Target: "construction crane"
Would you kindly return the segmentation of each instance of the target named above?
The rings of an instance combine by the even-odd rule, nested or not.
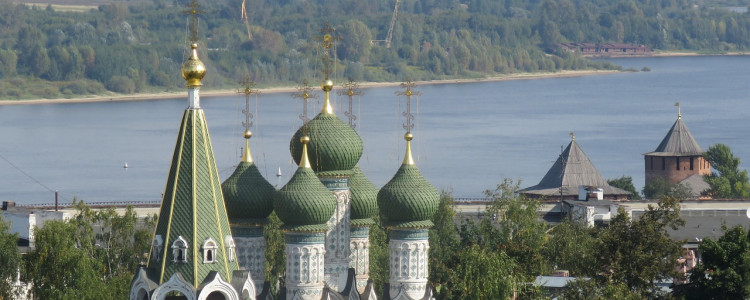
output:
[[[248,17],[246,10],[246,0],[243,0],[241,6],[241,19],[243,20],[247,30],[248,40],[252,42],[252,35]]]
[[[398,10],[399,0],[396,0],[396,1],[389,29],[387,34],[385,40],[372,40],[371,43],[373,44],[377,42],[385,42],[386,48],[390,48],[391,44],[393,31],[398,12]]]

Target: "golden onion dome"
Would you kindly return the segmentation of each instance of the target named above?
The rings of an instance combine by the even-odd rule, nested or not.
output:
[[[201,81],[204,77],[206,73],[206,68],[204,64],[199,60],[197,49],[198,45],[194,42],[191,46],[191,53],[189,59],[183,64],[182,69],[182,74],[183,78],[187,81],[187,87],[197,87],[201,86]]]

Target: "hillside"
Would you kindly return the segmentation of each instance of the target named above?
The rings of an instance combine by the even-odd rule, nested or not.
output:
[[[395,1],[341,0],[246,0],[251,41],[241,17],[241,0],[204,1],[199,2],[205,12],[199,19],[202,57],[212,74],[204,81],[207,88],[234,88],[240,79],[249,76],[261,86],[290,85],[320,77],[319,47],[313,38],[326,21],[336,28],[341,38],[337,48],[336,76],[374,82],[482,77],[508,73],[592,69],[616,69],[612,64],[591,62],[573,54],[555,51],[558,42],[622,43],[642,44],[659,50],[678,50],[716,53],[747,50],[750,45],[750,14],[713,7],[717,5],[742,5],[741,1],[712,2],[685,0],[463,0],[400,0],[390,48],[383,42],[389,30]],[[55,0],[55,5],[29,5],[0,0],[0,77],[0,99],[75,97],[79,95],[170,91],[183,88],[179,69],[186,56],[186,0],[120,1],[85,2],[78,0]]]

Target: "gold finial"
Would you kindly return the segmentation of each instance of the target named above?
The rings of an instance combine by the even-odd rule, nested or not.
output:
[[[327,79],[321,83],[321,87],[324,92],[324,102],[321,111],[322,114],[334,114],[333,109],[330,103],[330,91],[331,91],[333,87],[333,83],[331,80]]]
[[[191,0],[188,4],[187,9],[183,11],[184,14],[191,15],[190,34],[190,38],[191,42],[195,43],[198,41],[197,22],[197,15],[205,13],[203,10],[199,10],[200,6],[196,0]]]
[[[252,136],[252,132],[250,130],[246,130],[243,135],[245,139],[245,146],[243,154],[241,161],[244,162],[252,163],[253,162],[251,153],[250,149],[249,140]]]
[[[344,90],[337,91],[340,96],[344,95],[348,96],[348,110],[344,113],[349,119],[349,125],[353,128],[357,127],[354,121],[358,118],[354,115],[353,110],[352,99],[354,95],[360,96],[364,94],[359,88],[359,84],[351,78],[348,78],[348,82],[343,84]]]
[[[413,135],[408,132],[404,135],[404,139],[406,140],[406,151],[403,162],[404,165],[414,165],[415,163],[412,156],[411,145],[411,140],[413,139]]]
[[[572,130],[571,132],[570,130],[569,135],[570,136],[572,141],[575,141],[575,134]]]
[[[182,76],[187,82],[186,86],[190,88],[193,87],[198,87],[202,85],[201,81],[204,77],[206,73],[206,69],[204,64],[200,60],[198,57],[198,52],[197,50],[198,44],[192,42],[191,47],[191,51],[189,59],[183,64],[182,69]]]
[[[305,125],[310,119],[308,117],[308,103],[310,98],[315,99],[318,95],[312,92],[313,88],[309,85],[306,79],[302,81],[302,85],[296,87],[299,93],[292,94],[293,98],[301,98],[303,102],[303,111],[299,117]]]
[[[415,116],[411,112],[411,96],[418,96],[422,93],[418,91],[413,91],[417,84],[408,79],[407,81],[399,85],[405,90],[396,92],[396,95],[406,95],[406,111],[402,114],[406,119],[406,123],[402,126],[406,130],[409,134],[414,127],[414,124],[411,123]]]
[[[681,111],[680,102],[675,102],[675,106],[679,107],[678,108],[678,119],[681,119]]]
[[[307,149],[307,145],[309,144],[310,140],[309,136],[305,136],[300,137],[300,141],[303,145],[302,152],[302,154],[299,165],[300,168],[311,168],[311,165],[308,158]]]
[[[341,38],[336,34],[336,29],[330,26],[329,22],[325,22],[324,26],[318,31],[322,34],[320,36],[316,36],[315,39],[320,41],[321,46],[323,49],[323,56],[322,58],[325,76],[325,78],[327,81],[332,71],[332,66],[333,62],[330,56],[330,49],[335,47],[335,42]],[[335,56],[335,50],[334,53]]]

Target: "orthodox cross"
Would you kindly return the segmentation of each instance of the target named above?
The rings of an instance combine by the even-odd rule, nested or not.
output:
[[[252,89],[255,87],[256,83],[250,80],[249,76],[246,76],[244,80],[239,84],[244,88],[237,90],[238,94],[245,94],[245,109],[241,111],[245,117],[245,121],[241,122],[247,133],[253,124],[252,118],[254,117],[250,109],[250,101],[251,95],[256,95],[261,93],[258,89]]]
[[[575,134],[572,130],[571,132],[570,130],[569,135],[570,136],[572,141],[575,141]]]
[[[309,85],[306,79],[302,81],[302,85],[296,87],[298,93],[291,95],[295,98],[301,98],[303,103],[303,112],[299,117],[305,125],[310,119],[308,117],[308,103],[310,98],[317,98],[318,95],[312,92],[313,88]]]
[[[409,79],[405,82],[399,85],[405,90],[396,92],[396,95],[406,95],[406,111],[401,114],[406,118],[406,123],[402,126],[406,130],[409,134],[414,127],[414,124],[411,123],[415,116],[411,112],[411,96],[417,96],[421,95],[421,92],[412,90],[416,87],[416,84]]]
[[[675,102],[675,106],[679,107],[678,108],[678,119],[681,119],[681,111],[680,102]]]
[[[335,42],[341,38],[336,34],[336,31],[327,21],[319,31],[321,34],[320,36],[316,36],[315,40],[319,40],[324,50],[322,58],[325,76],[325,79],[328,80],[330,75],[332,71],[331,67],[332,67],[333,62],[330,56],[330,49],[335,46]]]
[[[349,119],[349,124],[352,128],[356,128],[355,120],[358,118],[353,114],[353,110],[352,101],[353,96],[360,96],[364,94],[359,88],[359,84],[351,79],[350,77],[347,83],[343,84],[344,89],[338,91],[338,95],[342,96],[344,95],[348,96],[348,110],[344,113]]]
[[[199,10],[200,6],[196,0],[191,0],[189,4],[187,5],[187,9],[183,11],[184,14],[191,15],[190,34],[190,40],[194,43],[198,41],[197,20],[197,15],[205,13],[203,10]]]

